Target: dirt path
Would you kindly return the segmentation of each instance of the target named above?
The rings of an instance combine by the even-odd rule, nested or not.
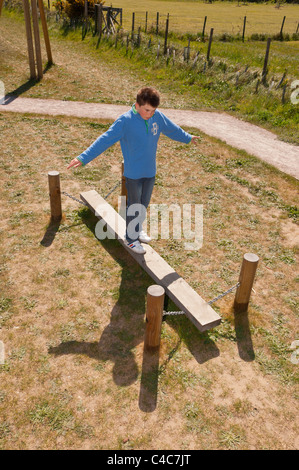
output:
[[[167,109],[161,109],[166,115],[178,124],[198,129],[208,135],[218,138],[233,147],[244,150],[248,153],[257,157],[276,167],[283,172],[299,179],[299,147],[279,140],[276,135],[262,128],[240,120],[224,113]],[[128,106],[55,100],[49,99],[15,98],[9,97],[1,107],[0,111],[46,114],[51,115],[62,115],[100,119],[115,120],[119,115],[128,110]]]

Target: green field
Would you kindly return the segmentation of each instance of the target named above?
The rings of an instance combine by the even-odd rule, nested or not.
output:
[[[160,13],[161,26],[165,27],[165,21],[169,12],[170,17],[170,31],[173,31],[182,33],[189,32],[194,34],[202,32],[204,17],[207,16],[206,31],[213,27],[216,35],[227,33],[235,35],[242,32],[244,15],[247,17],[246,35],[250,35],[254,33],[263,34],[275,34],[280,32],[283,17],[286,16],[284,31],[286,33],[292,34],[296,32],[299,19],[299,5],[294,5],[284,4],[280,8],[276,8],[275,4],[248,4],[233,2],[214,2],[210,4],[202,1],[181,1],[133,0],[129,2],[125,0],[117,0],[111,3],[115,7],[123,8],[123,24],[126,29],[131,29],[132,13],[135,12],[135,16],[136,26],[145,24],[145,12],[148,11],[148,24],[155,24],[156,20],[156,12]]]

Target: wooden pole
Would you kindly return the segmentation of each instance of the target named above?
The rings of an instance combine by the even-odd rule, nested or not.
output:
[[[204,41],[205,30],[207,18],[207,16],[205,16],[203,27],[202,34],[202,40]]]
[[[62,217],[61,195],[60,184],[60,179],[59,172],[55,171],[48,172],[49,193],[50,199],[51,217],[51,221],[54,222],[60,221]]]
[[[121,173],[122,178],[121,185],[121,196],[125,196],[127,199],[127,192],[126,183],[126,179],[124,175],[124,162],[122,162]]]
[[[36,73],[35,64],[34,51],[33,40],[31,24],[31,20],[29,4],[29,0],[23,0],[23,5],[25,22],[26,32],[27,44],[28,54],[30,73],[30,78],[32,79],[36,79]]]
[[[234,303],[234,309],[236,313],[245,312],[247,311],[250,298],[255,275],[257,267],[259,261],[259,257],[252,253],[246,253],[243,258],[239,279],[239,285],[236,292]]]
[[[283,19],[280,31],[280,38],[282,41],[283,37],[283,29],[286,17],[285,15],[283,18]]]
[[[151,285],[147,290],[147,302],[146,319],[145,344],[145,349],[154,349],[160,346],[161,328],[162,322],[164,301],[165,291],[163,287],[158,285]]]
[[[48,65],[52,65],[53,61],[51,49],[49,37],[47,25],[44,8],[43,0],[38,0],[40,15],[43,31],[48,60]]]
[[[31,6],[32,16],[33,26],[34,36],[35,48],[37,67],[37,78],[41,80],[43,76],[42,61],[40,42],[39,26],[38,22],[37,5],[36,0],[31,0]]]
[[[164,55],[166,55],[167,51],[167,46],[168,36],[169,22],[169,18],[167,18],[166,21],[165,37],[164,44]]]
[[[132,21],[131,34],[132,39],[134,35],[135,23],[135,12],[133,12],[132,15]]]
[[[2,8],[4,1],[5,0],[0,0],[0,17],[1,15]]]
[[[242,42],[244,42],[245,35],[246,21],[246,16],[244,16],[243,27],[242,38]]]
[[[148,18],[148,11],[146,11],[145,24],[145,33],[147,33]]]
[[[211,28],[210,33],[209,41],[208,46],[207,57],[207,61],[209,64],[210,56],[211,47],[213,35],[213,28]]]
[[[265,54],[264,62],[262,74],[262,81],[264,84],[266,80],[267,70],[269,55],[271,40],[271,38],[268,38],[267,41],[266,53]]]
[[[97,31],[99,35],[99,39],[101,38],[102,34],[102,29],[103,15],[102,4],[98,4],[96,5],[97,9]]]

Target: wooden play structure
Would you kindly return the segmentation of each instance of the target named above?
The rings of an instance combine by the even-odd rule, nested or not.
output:
[[[150,276],[156,283],[147,289],[147,306],[146,319],[145,346],[150,349],[159,347],[164,301],[165,296],[169,297],[182,311],[201,332],[218,326],[221,322],[221,316],[211,307],[210,302],[206,302],[149,244],[144,255],[136,254],[125,245],[125,232],[126,224],[124,219],[95,189],[80,193],[81,201],[101,220],[108,230]],[[255,275],[259,259],[255,254],[246,253],[243,258],[234,304],[235,313],[241,313],[247,311]],[[48,175],[51,215],[51,221],[58,224],[62,217],[61,194],[59,172],[51,171]],[[122,177],[122,195],[124,195],[124,182]],[[223,293],[220,297],[227,294]]]
[[[26,30],[26,34],[28,55],[30,72],[30,79],[36,79],[41,80],[43,77],[43,72],[41,48],[38,15],[38,9],[39,12],[47,54],[48,62],[48,66],[53,64],[52,55],[44,7],[43,0],[31,0],[31,9],[30,7],[29,0],[23,0],[24,15]],[[5,0],[0,0],[0,16],[4,1]]]

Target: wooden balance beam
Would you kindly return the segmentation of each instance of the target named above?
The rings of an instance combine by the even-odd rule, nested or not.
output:
[[[179,276],[174,270],[150,245],[146,245],[146,252],[144,255],[136,254],[125,245],[125,234],[126,226],[125,221],[94,189],[80,194],[81,198],[100,220],[102,219],[106,223],[109,230],[130,254],[152,278],[157,284],[162,286],[168,296],[187,316],[198,329],[202,332],[217,326],[221,323],[221,318],[206,301],[201,298],[182,277]]]

